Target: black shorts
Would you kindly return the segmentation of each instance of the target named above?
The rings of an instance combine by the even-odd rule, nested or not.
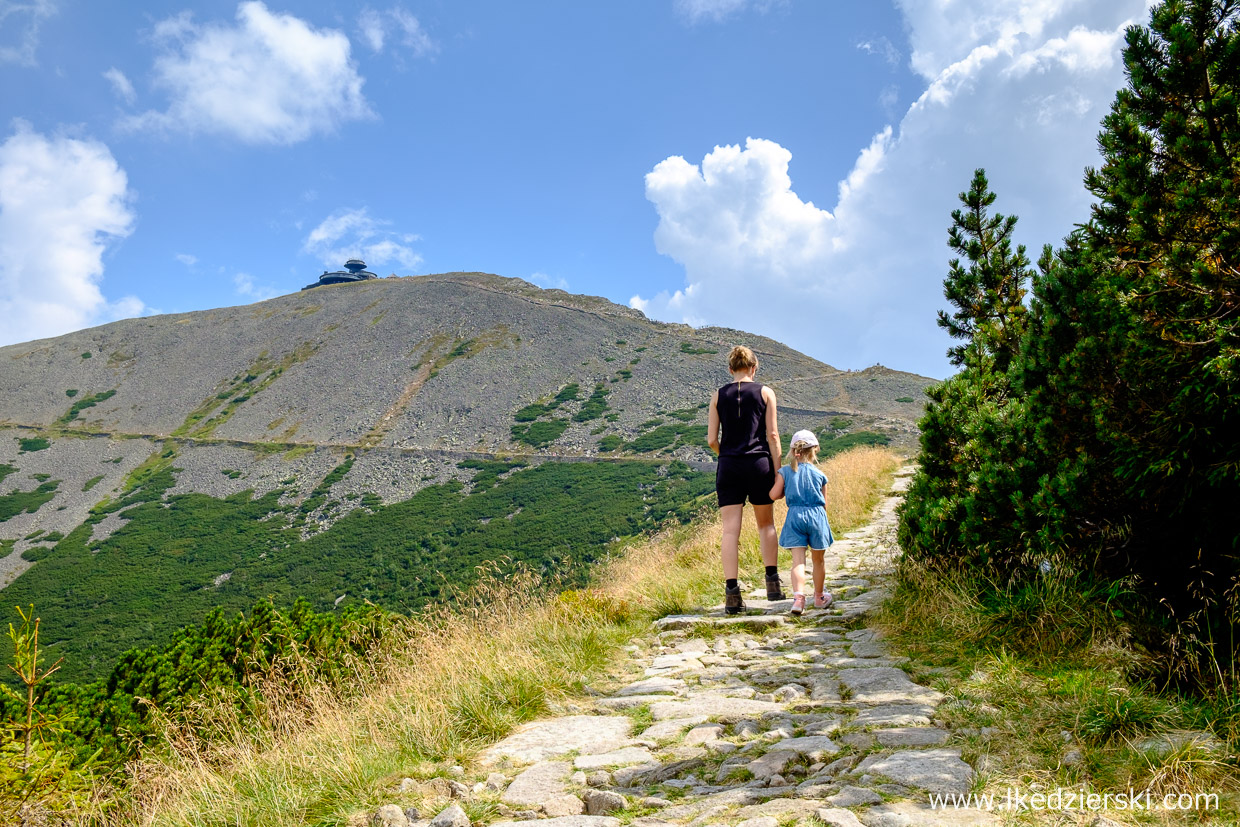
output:
[[[770,456],[765,454],[755,454],[740,456],[721,456],[718,461],[716,485],[719,506],[743,505],[747,498],[752,505],[769,505],[773,503],[769,493],[775,482],[776,471]]]

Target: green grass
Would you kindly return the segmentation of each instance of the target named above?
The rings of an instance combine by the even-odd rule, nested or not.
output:
[[[10,465],[6,463],[0,463],[0,482],[10,475],[19,471],[20,469],[16,466]]]
[[[1229,823],[1240,817],[1240,699],[1233,689],[1197,695],[1151,684],[1141,676],[1152,672],[1148,654],[1129,645],[1132,635],[1121,610],[1125,595],[1086,577],[1056,570],[1036,583],[1003,587],[968,571],[935,572],[904,557],[897,590],[882,610],[881,623],[898,653],[911,655],[910,671],[962,703],[945,703],[939,713],[951,729],[990,727],[998,732],[990,739],[966,735],[961,746],[967,756],[987,752],[995,763],[992,775],[1001,787],[1016,778],[1022,786],[1070,787],[1098,793],[1150,788],[1154,793],[1206,791],[1219,793],[1223,806],[1217,815]],[[1149,744],[1177,743],[1185,731],[1199,733],[1179,746],[1154,750]],[[1063,757],[1070,748],[1082,753],[1079,763],[1064,763]]]

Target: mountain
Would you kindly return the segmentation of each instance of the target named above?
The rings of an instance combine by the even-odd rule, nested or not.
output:
[[[243,608],[263,596],[286,602],[302,595],[321,608],[364,599],[410,609],[469,579],[475,567],[507,557],[562,576],[604,552],[608,540],[653,528],[710,492],[710,455],[703,443],[706,400],[727,378],[725,352],[736,342],[750,345],[761,359],[759,377],[779,393],[782,431],[811,427],[828,437],[889,439],[911,448],[926,378],[881,367],[843,372],[769,339],[737,331],[651,322],[635,309],[491,275],[453,273],[325,286],[246,306],[127,320],[54,338],[0,348],[0,555],[6,598],[37,604],[54,644],[77,659],[69,674],[101,669],[126,647],[147,643],[216,607]]]

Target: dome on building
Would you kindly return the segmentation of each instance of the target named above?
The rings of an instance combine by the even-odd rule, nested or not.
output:
[[[315,283],[308,285],[301,289],[306,290],[327,285],[361,281],[378,278],[376,274],[365,270],[366,263],[359,259],[350,259],[345,264],[345,270],[333,271],[325,271]]]

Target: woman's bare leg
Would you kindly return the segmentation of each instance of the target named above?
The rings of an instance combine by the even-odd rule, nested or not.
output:
[[[774,504],[754,505],[754,511],[759,533],[761,555],[765,566],[778,566],[778,554],[777,535],[774,525]]]
[[[738,574],[739,539],[744,505],[726,505],[720,508],[722,527],[721,556],[725,579],[736,579]]]
[[[805,594],[805,563],[806,547],[795,547],[790,549],[792,557],[791,582],[792,590],[794,594]],[[815,571],[815,577],[817,577],[817,571]]]

